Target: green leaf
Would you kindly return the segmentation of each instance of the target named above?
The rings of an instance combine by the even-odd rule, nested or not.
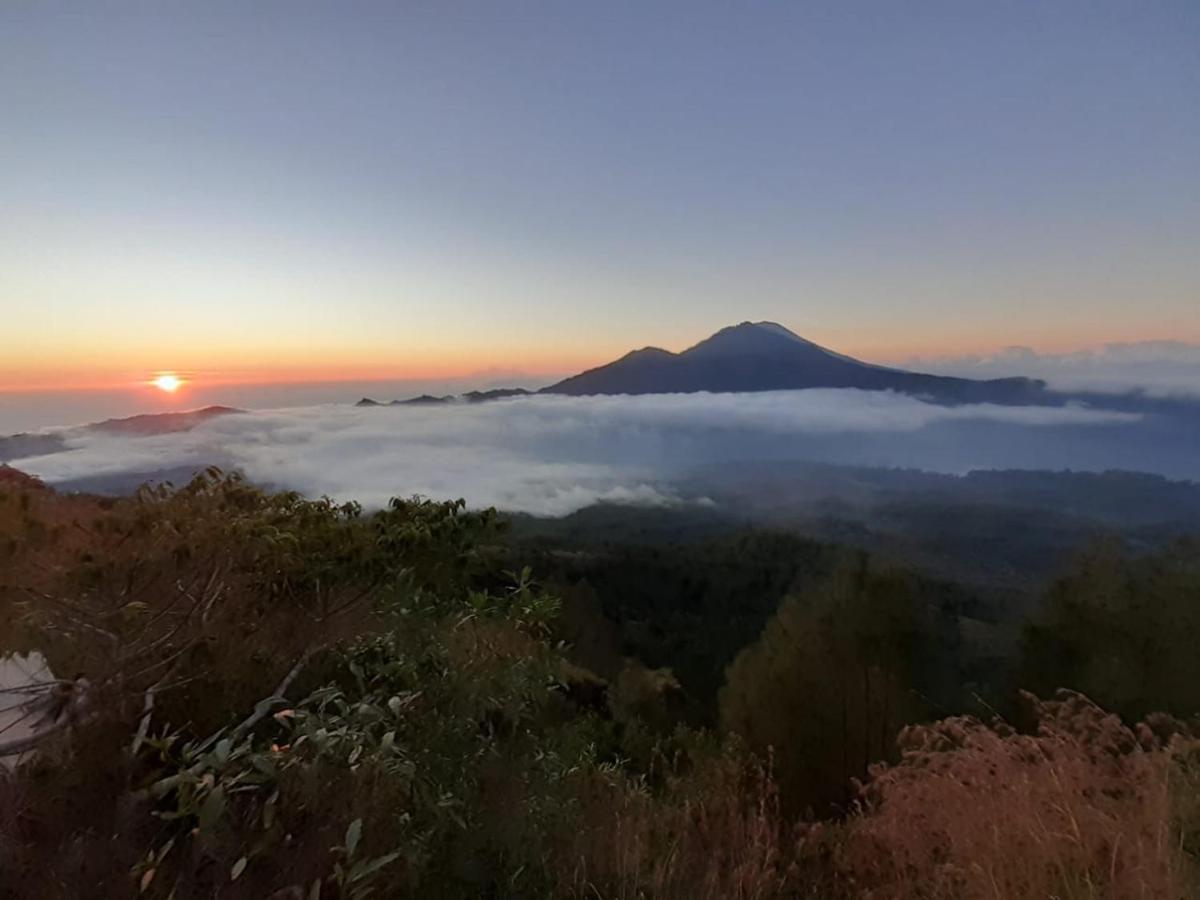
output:
[[[175,837],[170,837],[159,849],[154,855],[154,859],[156,863],[161,863],[164,858],[174,846],[176,839]]]
[[[213,753],[218,765],[224,766],[228,760],[232,746],[232,742],[228,738],[224,738],[217,743],[214,749]]]
[[[401,855],[400,851],[395,851],[378,858],[358,864],[351,871],[349,880],[353,883],[368,877],[393,862]]]
[[[345,846],[348,857],[353,857],[360,840],[362,828],[362,819],[359,818],[350,823],[345,836]]]
[[[201,830],[207,830],[212,828],[220,818],[225,808],[225,797],[222,786],[217,786],[206,797],[198,813],[198,825]]]
[[[230,876],[230,881],[236,881],[244,871],[248,861],[246,856],[241,856],[234,864],[231,869]]]

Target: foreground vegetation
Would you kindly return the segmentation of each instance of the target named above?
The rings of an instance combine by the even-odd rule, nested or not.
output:
[[[1101,547],[1052,587],[1007,670],[1050,700],[1018,695],[998,678],[991,691],[1014,698],[1000,718],[955,707],[963,693],[933,690],[963,674],[960,625],[971,598],[946,585],[856,553],[776,537],[725,543],[729,591],[693,586],[709,605],[703,620],[666,596],[633,628],[576,571],[581,559],[544,554],[555,590],[540,586],[494,513],[422,500],[396,501],[380,513],[263,491],[214,470],[181,490],[155,489],[119,501],[57,494],[9,470],[0,470],[0,651],[42,654],[56,677],[21,688],[20,726],[0,736],[10,766],[0,777],[0,894],[17,897],[357,897],[821,898],[1194,897],[1200,844],[1200,746],[1188,721],[1200,708],[1191,677],[1200,554],[1190,544],[1149,560]],[[736,559],[756,559],[743,582]]]

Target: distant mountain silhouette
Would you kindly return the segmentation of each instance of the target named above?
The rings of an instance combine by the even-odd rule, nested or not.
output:
[[[533,392],[520,388],[501,388],[483,391],[471,391],[458,395],[437,396],[425,394],[402,400],[395,400],[384,402],[365,397],[354,404],[359,407],[440,405],[454,403],[477,403],[510,397],[529,395]]]
[[[1007,378],[983,381],[918,373],[865,363],[821,347],[772,322],[745,322],[724,329],[679,354],[653,347],[636,350],[611,363],[573,376],[543,389],[542,393],[577,395],[718,392],[722,393],[815,388],[857,388],[867,390],[889,390],[935,399],[941,402],[1019,404],[1050,402],[1044,382],[1026,378]]]
[[[393,400],[389,405],[412,405],[416,406],[427,405],[438,405],[452,402],[454,398],[452,395],[440,396],[425,394],[402,400]]]
[[[59,433],[19,433],[0,438],[0,464],[19,459],[52,454],[66,450],[65,438]]]
[[[470,391],[463,394],[460,397],[470,403],[486,402],[491,400],[530,395],[533,392],[520,388],[499,388],[482,391]]]
[[[54,454],[68,449],[66,438],[71,435],[101,432],[139,437],[188,431],[213,418],[228,415],[245,414],[244,410],[222,406],[211,406],[182,412],[135,415],[124,418],[116,418],[81,426],[50,430],[34,433],[22,433],[0,437],[0,463],[37,456]]]
[[[137,415],[124,418],[110,419],[85,426],[85,430],[134,435],[156,435],[188,431],[210,419],[222,416],[244,414],[245,410],[229,407],[216,405],[188,411]]]

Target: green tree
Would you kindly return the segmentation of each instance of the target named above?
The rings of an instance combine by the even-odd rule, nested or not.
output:
[[[1156,710],[1184,716],[1200,713],[1200,545],[1200,540],[1182,541],[1162,553],[1134,556],[1118,540],[1095,541],[1075,562],[1070,571],[1049,586],[1041,614],[1024,629],[1022,684],[1044,696],[1063,686],[1083,693],[1132,722]]]
[[[811,808],[819,813],[848,802],[852,795],[852,779],[865,777],[871,763],[890,757],[898,729],[915,718],[921,707],[911,689],[916,661],[929,631],[916,580],[901,570],[876,566],[862,553],[847,556],[826,581],[809,591],[787,597],[757,642],[741,652],[727,671],[719,702],[723,727],[740,734],[755,751],[770,755],[785,803],[793,809]]]

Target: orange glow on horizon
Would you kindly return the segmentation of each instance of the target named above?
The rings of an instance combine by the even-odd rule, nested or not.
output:
[[[332,348],[314,365],[312,349],[292,346],[207,348],[169,347],[173,368],[163,367],[163,347],[127,350],[62,348],[56,360],[41,347],[17,350],[0,364],[0,392],[116,391],[152,388],[166,398],[192,386],[217,387],[418,381],[547,383],[615,360],[636,347],[653,344],[678,353],[708,336],[709,331],[667,338],[651,333],[639,341],[608,334],[594,344],[581,338],[567,342],[482,348],[464,343],[439,353],[429,344],[379,349]],[[828,348],[868,362],[897,365],[918,358],[991,356],[1013,345],[1027,345],[1038,353],[1053,354],[1103,348],[1106,343],[1150,340],[1157,336],[1148,332],[1118,335],[1095,328],[981,335],[978,331],[952,327],[903,338],[880,327],[806,329],[803,324],[783,318],[783,325]],[[1200,335],[1182,334],[1175,339],[1198,340]]]
[[[260,385],[406,381],[452,381],[473,379],[502,380],[510,375],[515,380],[561,377],[597,363],[567,360],[535,365],[524,365],[519,357],[511,363],[464,364],[460,363],[401,365],[352,361],[344,365],[328,364],[319,366],[289,365],[282,362],[249,366],[238,360],[187,360],[186,369],[168,369],[147,365],[134,372],[130,367],[110,364],[97,360],[94,365],[71,364],[48,367],[0,367],[0,392],[71,390],[114,390],[164,387],[157,381],[164,375],[177,377],[181,388],[202,384],[204,388],[234,385]],[[144,373],[148,370],[153,373],[148,379]]]
[[[167,394],[177,394],[189,386],[200,385],[207,389],[220,387],[421,381],[436,382],[476,381],[550,382],[609,361],[621,354],[616,352],[612,357],[596,360],[564,361],[558,365],[528,367],[519,365],[400,367],[385,365],[351,365],[336,368],[274,367],[196,367],[184,378],[170,371],[157,374],[150,379],[117,369],[58,369],[54,374],[32,371],[0,371],[0,392],[105,391],[133,390],[148,387]]]

